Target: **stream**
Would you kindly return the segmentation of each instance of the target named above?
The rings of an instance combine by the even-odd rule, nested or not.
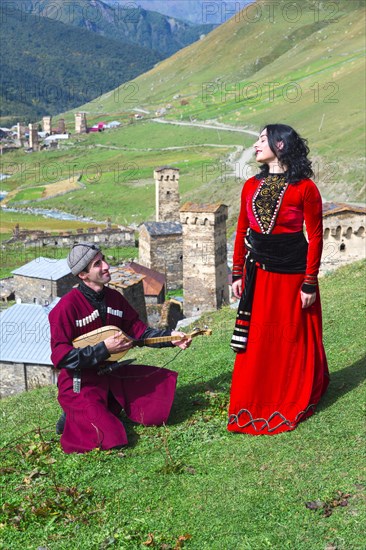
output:
[[[6,208],[2,208],[2,212],[9,212],[42,216],[47,218],[51,218],[60,220],[71,221],[77,221],[98,224],[105,224],[105,221],[97,221],[91,218],[79,216],[53,209],[31,208],[22,209],[12,208],[4,207]],[[6,195],[0,193],[0,202],[4,197]]]

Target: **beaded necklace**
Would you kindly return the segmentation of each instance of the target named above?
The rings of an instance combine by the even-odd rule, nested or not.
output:
[[[283,198],[285,192],[288,186],[285,176],[279,174],[273,175],[271,174],[262,179],[257,190],[253,196],[252,203],[252,210],[258,224],[263,234],[270,234],[274,226]]]

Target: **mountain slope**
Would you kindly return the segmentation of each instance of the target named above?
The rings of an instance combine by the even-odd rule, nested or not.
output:
[[[238,11],[253,0],[235,0],[227,1],[221,0],[213,2],[205,0],[137,0],[136,4],[147,10],[151,10],[177,18],[185,20],[197,24],[221,24],[231,17],[234,11]],[[106,4],[117,5],[121,0],[105,0]]]
[[[151,111],[169,102],[174,106],[169,112],[169,118],[181,120],[215,120],[257,130],[267,122],[280,121],[294,126],[309,140],[313,157],[317,160],[316,178],[329,195],[337,196],[338,189],[347,187],[351,200],[364,200],[363,149],[365,79],[364,74],[364,29],[365,5],[362,0],[342,0],[316,12],[310,0],[296,1],[297,12],[286,11],[287,1],[278,2],[277,9],[270,16],[267,2],[259,0],[248,11],[215,29],[203,40],[177,53],[134,81],[137,91],[138,106]],[[104,109],[110,113],[130,108],[122,97],[116,106],[108,95],[103,98]],[[96,113],[95,106],[85,105],[90,114]],[[252,20],[254,12],[261,14],[257,21]],[[172,99],[178,95],[182,97],[178,100]]]
[[[201,35],[206,34],[215,27],[211,24],[205,24],[196,25],[157,13],[140,8],[136,2],[117,2],[112,7],[100,0],[79,0],[75,2],[66,2],[62,0],[12,0],[12,5],[23,12],[27,12],[42,18],[60,22],[73,26],[86,29],[100,35],[127,43],[134,44],[158,52],[162,58],[168,57],[180,49],[199,39]]]

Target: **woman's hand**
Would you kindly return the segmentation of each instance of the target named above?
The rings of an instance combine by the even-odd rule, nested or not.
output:
[[[172,342],[175,346],[179,347],[184,350],[185,349],[187,349],[190,345],[192,341],[192,338],[188,338],[186,334],[183,332],[176,331],[172,331],[171,336],[175,336],[180,337],[180,339],[174,340]]]
[[[242,294],[243,288],[243,283],[242,279],[239,279],[232,283],[232,291],[234,296],[238,299],[240,299]]]
[[[309,307],[315,302],[316,298],[316,292],[309,294],[310,293],[305,293],[302,291],[300,292],[301,298],[302,308],[305,309]]]

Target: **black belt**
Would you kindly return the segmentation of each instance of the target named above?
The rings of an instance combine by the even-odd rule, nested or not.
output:
[[[243,292],[239,302],[238,310],[233,334],[230,345],[234,352],[244,352],[247,346],[254,293],[257,268],[277,273],[292,274],[305,273],[308,245],[303,232],[289,233],[272,235],[258,233],[250,229],[245,240],[246,247],[248,251],[245,262],[245,279]]]

